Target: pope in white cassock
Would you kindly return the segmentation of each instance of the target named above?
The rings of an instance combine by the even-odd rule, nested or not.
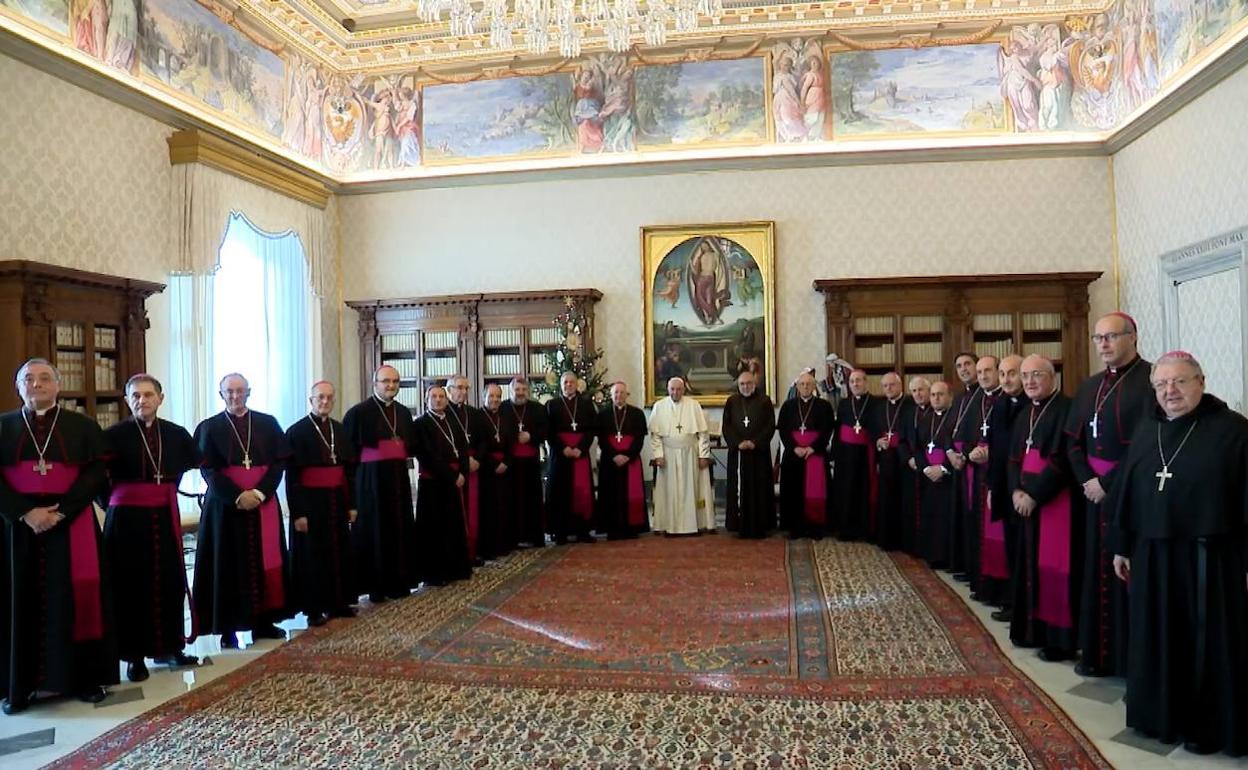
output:
[[[668,397],[658,400],[653,407],[649,427],[652,462],[658,468],[654,492],[654,515],[652,530],[669,534],[694,534],[698,531],[715,531],[714,502],[709,469],[711,457],[707,424],[700,405],[693,398],[684,398],[686,386],[682,378],[676,377],[668,381]]]

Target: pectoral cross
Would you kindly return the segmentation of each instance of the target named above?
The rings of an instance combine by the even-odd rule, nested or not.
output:
[[[935,448],[935,444],[934,441],[929,441],[926,447],[929,454],[933,452]]]
[[[615,436],[617,442],[622,442],[622,433],[617,431],[617,432]]]
[[[805,433],[807,429],[805,424],[801,424],[799,428],[799,432],[803,434]]]
[[[44,458],[40,457],[38,463],[33,466],[33,470],[42,476],[46,476],[49,469],[53,467],[52,465],[45,462]]]
[[[577,426],[578,424],[576,420],[571,421],[571,427],[573,432],[577,432]]]
[[[892,431],[888,431],[885,436],[886,442],[892,443],[891,442],[891,440],[893,436],[894,435]]]
[[[158,485],[162,483],[163,475],[158,469],[154,474],[154,482]]]
[[[853,430],[855,434],[861,434],[862,427],[860,423],[856,421],[853,426]]]
[[[987,437],[989,430],[989,423],[985,420],[980,427],[981,434],[983,437]]]
[[[525,432],[524,424],[522,421],[518,423],[518,431],[521,433]]]
[[[465,439],[466,443],[471,443],[471,433],[466,430],[465,431]],[[573,425],[575,431],[575,422]]]
[[[336,465],[337,463],[336,453],[335,453],[331,451],[330,460],[331,458],[331,465]]]
[[[1173,477],[1175,475],[1168,471],[1168,466],[1163,465],[1162,470],[1155,474],[1155,477],[1159,479],[1158,488],[1159,492],[1164,491],[1164,487],[1167,480]]]
[[[676,428],[679,434],[683,432],[683,426],[677,423]]]
[[[250,470],[252,466],[251,460],[248,454],[245,454],[243,460],[243,466],[245,469]]]
[[[743,419],[743,426],[748,428],[750,421],[750,420],[747,414]]]
[[[1026,449],[1025,450],[1026,452],[1030,452],[1034,443],[1032,437],[1029,436],[1025,442]]]
[[[1099,414],[1094,413],[1092,420],[1088,423],[1091,429],[1091,434],[1093,439],[1099,438],[1098,423]]]

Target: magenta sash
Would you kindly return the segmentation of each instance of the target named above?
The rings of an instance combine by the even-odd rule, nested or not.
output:
[[[364,447],[361,453],[361,462],[367,463],[407,459],[407,452],[405,443],[400,439],[387,439],[379,442],[376,447]]]
[[[981,513],[982,531],[980,548],[981,556],[980,572],[985,577],[999,579],[1009,579],[1005,540],[1004,519],[995,521],[992,519],[991,492],[985,483],[981,500]],[[986,448],[988,444],[981,442],[977,446]],[[973,472],[968,472],[968,476],[974,476]],[[987,473],[986,466],[982,472]]]
[[[76,642],[97,640],[103,637],[103,626],[98,539],[94,509],[88,504],[69,525],[70,575],[75,615],[72,639]],[[79,467],[61,462],[49,464],[46,476],[35,472],[30,461],[24,460],[15,465],[3,466],[2,473],[8,485],[20,494],[41,495],[62,495],[69,490],[79,474]]]
[[[925,453],[926,461],[928,466],[936,465],[937,466],[943,466],[947,459],[946,452],[938,447]]]
[[[627,524],[631,527],[641,527],[645,522],[645,504],[643,474],[641,461],[639,456],[630,460],[626,467],[625,472],[627,476],[628,504]],[[628,451],[636,438],[635,436],[622,436],[618,439],[613,435],[608,437],[608,443],[616,452],[623,453]]]
[[[975,486],[974,475],[971,471],[970,467],[964,464],[963,469],[963,480],[965,487],[965,499],[970,507],[975,496]],[[964,454],[965,442],[955,440],[953,448],[956,452]]]
[[[538,447],[531,441],[528,443],[516,443],[513,448],[513,457],[524,459],[529,459],[538,457]]]
[[[109,507],[127,506],[147,508],[167,508],[170,514],[171,526],[176,552],[181,556],[183,534],[181,523],[181,516],[177,501],[177,489],[174,483],[122,482],[113,487],[108,503]],[[189,636],[184,636],[184,642],[188,644],[194,642],[198,636],[199,625],[190,586],[186,577],[186,572],[183,568],[180,573],[191,616],[191,630]]]
[[[311,488],[334,488],[345,486],[346,482],[344,465],[332,465],[330,466],[313,466],[302,468],[299,477],[299,481],[303,486]]]
[[[808,523],[825,527],[827,523],[826,501],[827,497],[827,481],[825,471],[825,458],[817,452],[808,456],[805,463],[804,520]],[[811,447],[821,434],[817,431],[798,431],[791,431],[791,438],[798,447]]]
[[[868,454],[868,472],[869,528],[871,533],[875,533],[878,502],[878,472],[876,466],[876,451],[875,444],[866,431],[855,432],[851,426],[842,423],[839,430],[839,439],[846,444],[865,446]]]
[[[466,521],[469,557],[471,561],[475,562],[480,528],[480,509],[479,470],[477,471],[470,471],[465,474],[465,484],[464,488]],[[470,451],[468,456],[472,457],[474,453]]]
[[[1103,476],[1109,473],[1117,466],[1118,462],[1104,459],[1090,454],[1086,456],[1090,467],[1099,476]]]
[[[591,471],[588,455],[582,454],[582,456],[571,461],[573,478],[572,483],[572,489],[571,512],[587,522],[591,519],[593,505]],[[558,439],[567,447],[573,447],[580,441],[581,433],[577,432],[559,432]]]
[[[1069,489],[1063,489],[1056,497],[1034,511],[1032,517],[1038,517],[1038,594],[1035,616],[1038,620],[1060,628],[1073,628],[1073,618],[1069,594],[1071,567],[1070,545],[1071,541],[1072,517]],[[1046,468],[1048,462],[1035,450],[1025,451],[1022,464],[1022,474],[1039,474]]]
[[[261,606],[266,610],[281,609],[285,604],[280,536],[281,523],[279,509],[274,495],[268,495],[259,508],[262,564],[264,575],[264,588]],[[243,491],[250,490],[263,478],[269,466],[258,465],[248,469],[238,465],[222,467],[221,472]]]

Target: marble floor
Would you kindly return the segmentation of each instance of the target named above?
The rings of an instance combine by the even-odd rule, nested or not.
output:
[[[222,651],[215,636],[198,640],[193,646],[193,653],[204,658],[204,666],[178,671],[153,666],[151,679],[139,684],[124,682],[111,690],[109,698],[93,706],[70,699],[41,704],[17,716],[0,716],[0,769],[13,770],[36,768],[63,756],[110,729],[162,703],[251,662],[280,643],[269,639],[249,645],[249,634],[241,634],[243,649]],[[1039,661],[1034,650],[1015,650],[1008,641],[1005,625],[989,619],[990,609],[969,600],[966,586],[944,578],[973,609],[1011,659],[1064,709],[1113,765],[1124,770],[1164,770],[1171,768],[1248,768],[1248,759],[1235,760],[1224,756],[1203,757],[1187,753],[1181,747],[1169,746],[1145,739],[1124,728],[1125,708],[1122,699],[1124,689],[1121,680],[1087,680],[1075,674],[1071,665]],[[306,627],[302,616],[282,625],[294,636]]]

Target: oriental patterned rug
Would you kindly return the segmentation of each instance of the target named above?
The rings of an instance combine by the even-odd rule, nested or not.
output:
[[[1108,764],[1057,706],[1009,662],[961,600],[922,563],[865,545],[830,541],[744,541],[720,536],[689,539],[647,538],[522,552],[481,570],[470,582],[425,592],[307,632],[257,661],[117,728],[54,765],[61,768],[147,768],[257,767],[594,769],[729,768],[1108,768]]]

